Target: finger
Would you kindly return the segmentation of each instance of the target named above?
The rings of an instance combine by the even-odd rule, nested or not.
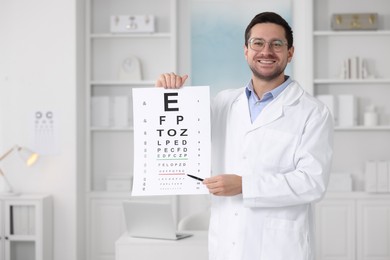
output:
[[[164,73],[166,74],[163,74],[164,80],[165,83],[164,88],[169,88],[170,82],[170,75],[168,73]]]
[[[181,88],[183,86],[185,82],[188,78],[188,75],[184,75],[181,79],[180,86]]]
[[[174,88],[176,85],[176,79],[177,75],[176,74],[172,72],[172,73],[169,74],[169,86],[167,87],[171,88]]]
[[[176,75],[175,79],[175,83],[174,87],[176,88],[180,88],[182,85],[182,78],[180,76]]]
[[[220,189],[222,187],[220,183],[216,182],[210,182],[212,183],[208,183],[207,182],[206,187],[210,190]]]
[[[214,176],[207,178],[203,181],[205,181],[205,184],[216,183],[219,181],[222,181],[222,179],[220,175],[218,176]]]
[[[158,87],[166,87],[166,83],[165,76],[164,74],[161,74],[157,81],[156,80],[155,86]]]
[[[217,196],[219,195],[223,195],[223,189],[219,188],[212,188],[214,189],[209,189],[209,192],[214,195],[218,195]]]
[[[171,74],[169,73],[165,73],[164,75],[166,84],[165,87],[167,89],[171,88]]]

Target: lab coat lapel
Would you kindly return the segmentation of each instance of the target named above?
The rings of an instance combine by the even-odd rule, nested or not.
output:
[[[281,117],[282,117],[283,113],[283,108],[282,104],[275,104],[278,102],[272,102],[265,108],[270,108],[268,109],[264,109],[254,122],[252,126],[252,130],[253,130],[268,124],[271,123]]]
[[[248,100],[246,96],[245,92],[241,92],[243,93],[239,96],[237,98],[235,101],[235,106],[237,106],[237,110],[235,111],[246,111],[238,116],[237,117],[239,121],[237,125],[244,129],[250,129],[252,125],[251,121],[249,108],[248,104]]]
[[[260,114],[255,121],[252,126],[252,131],[258,128],[269,124],[273,122],[283,116],[285,107],[290,105],[297,101],[304,92],[294,80],[293,82],[289,84],[285,90],[277,96],[277,98],[273,100],[270,104],[268,104]]]

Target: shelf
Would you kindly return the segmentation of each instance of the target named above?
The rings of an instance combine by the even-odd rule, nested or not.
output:
[[[164,200],[168,198],[172,198],[176,197],[174,195],[164,196],[145,196],[141,198],[139,197],[134,197],[131,195],[131,191],[120,191],[122,192],[116,191],[91,191],[87,193],[88,200],[89,199],[119,199],[121,200],[126,199],[130,199],[130,200],[135,198],[137,201],[138,199],[145,200],[151,200],[149,199],[158,200]]]
[[[313,34],[315,36],[390,36],[390,30],[385,30],[365,31],[324,31],[320,30],[318,31],[314,31]]]
[[[115,199],[121,199],[126,198],[131,199],[131,191],[125,191],[121,192],[115,191],[92,191],[88,193],[88,197],[89,199],[96,198]]]
[[[9,241],[14,242],[25,242],[23,241],[29,242],[33,242],[37,241],[37,236],[35,235],[9,235],[8,237]]]
[[[172,34],[168,33],[152,33],[148,34],[144,33],[124,34],[119,34],[103,33],[100,33],[96,34],[91,34],[90,37],[92,39],[114,39],[133,38],[168,38],[172,37]]]
[[[314,83],[317,84],[377,84],[390,83],[390,79],[374,78],[372,79],[314,79]]]
[[[93,132],[132,132],[134,131],[133,127],[92,127],[89,129]]]
[[[105,86],[109,85],[116,86],[153,86],[155,85],[155,81],[150,80],[142,81],[102,81],[98,80],[100,81],[92,81],[89,83],[93,86]]]
[[[374,127],[361,126],[343,127],[336,126],[334,129],[336,130],[334,131],[388,131],[390,130],[390,126],[372,126]]]
[[[342,192],[329,192],[331,191],[327,192],[324,199],[372,199],[383,199],[388,200],[390,196],[390,193],[370,193],[363,191]]]

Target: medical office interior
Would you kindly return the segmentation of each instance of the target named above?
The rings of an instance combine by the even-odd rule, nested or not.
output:
[[[173,71],[190,74],[189,85],[211,85],[213,95],[218,89],[242,87],[250,77],[243,53],[243,36],[246,25],[255,14],[268,10],[278,12],[288,20],[294,31],[295,55],[287,70],[305,89],[328,105],[334,115],[335,125],[335,152],[327,196],[316,206],[317,260],[390,260],[390,101],[390,2],[386,0],[292,0],[265,1],[261,0],[61,0],[54,1],[0,0],[0,183],[0,259],[9,260],[96,260],[147,259],[147,252],[154,252],[162,259],[172,259],[178,249],[198,258],[207,251],[207,220],[209,201],[208,195],[160,197],[147,198],[156,201],[169,201],[173,209],[175,222],[181,229],[197,229],[191,239],[179,241],[146,240],[128,241],[124,238],[126,227],[123,210],[123,200],[131,200],[133,137],[131,102],[131,88],[151,87],[160,73]],[[27,148],[39,154],[39,160],[29,168],[17,156]],[[142,24],[134,31],[126,31],[129,21]],[[199,216],[192,223],[184,222],[191,216]]]

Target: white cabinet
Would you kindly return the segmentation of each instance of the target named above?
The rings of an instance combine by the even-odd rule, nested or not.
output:
[[[0,253],[0,260],[53,260],[52,229],[52,200],[50,196],[46,195],[26,195],[28,194],[11,197],[4,197],[0,198],[0,234],[1,238]]]
[[[363,199],[358,201],[357,206],[357,234],[358,232],[357,241],[357,260],[386,260],[390,259],[390,195],[386,198],[378,199]]]
[[[317,222],[316,230],[317,234],[316,243],[317,247],[316,249],[318,260],[355,260],[355,250],[356,246],[355,237],[356,209],[355,202],[351,199],[328,200],[323,201],[316,206],[316,224]]]
[[[316,205],[316,260],[386,260],[390,259],[390,195],[378,194],[370,194],[358,192],[352,193],[328,193],[325,199]]]

